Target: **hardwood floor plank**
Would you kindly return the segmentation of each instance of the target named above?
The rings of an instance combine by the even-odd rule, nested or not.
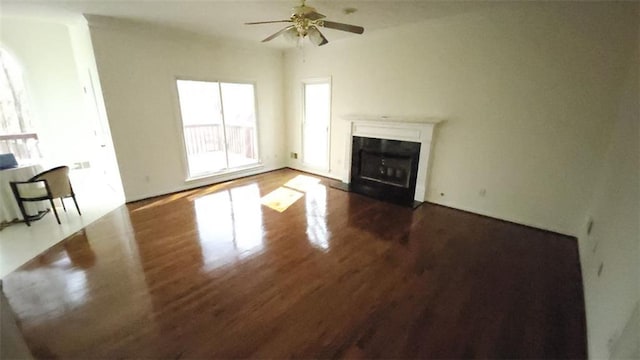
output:
[[[586,334],[582,284],[576,239],[427,203],[413,210],[327,187],[328,180],[305,188],[304,196],[281,213],[260,204],[260,199],[302,173],[288,169],[147,200],[121,207],[37,257],[3,279],[5,293],[28,345],[36,358],[516,358],[586,358]]]

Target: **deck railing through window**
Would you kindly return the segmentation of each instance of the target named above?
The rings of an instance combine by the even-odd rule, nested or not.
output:
[[[204,125],[184,125],[185,141],[188,155],[195,155],[209,152],[224,151],[223,137],[222,133],[223,129],[221,124],[208,124]],[[226,125],[227,148],[229,153],[238,154],[251,159],[256,159],[254,132],[254,128],[242,126]]]
[[[35,133],[23,133],[19,134],[0,135],[0,153],[13,153],[20,164],[21,163],[27,163],[36,161],[41,158],[41,155],[38,144],[38,135]]]

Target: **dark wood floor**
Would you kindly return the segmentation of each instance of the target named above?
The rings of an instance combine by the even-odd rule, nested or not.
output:
[[[312,186],[304,196],[282,214],[260,205],[260,198],[301,173],[285,170],[123,206],[4,278],[4,290],[30,348],[36,357],[79,358],[360,358],[586,358],[586,344],[584,302],[576,239],[426,203],[415,211],[320,185]]]

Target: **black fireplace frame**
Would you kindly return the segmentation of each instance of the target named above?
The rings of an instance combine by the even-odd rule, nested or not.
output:
[[[421,143],[408,141],[352,136],[352,145],[351,176],[349,190],[358,193],[381,200],[401,205],[414,207],[421,202],[414,202],[418,170],[418,165],[420,157]],[[362,176],[362,163],[363,153],[380,157],[382,160],[380,165],[384,165],[384,160],[389,158],[389,162],[396,162],[401,161],[410,163],[409,167],[408,182],[407,186],[400,186],[399,182],[389,181],[385,181],[384,176],[379,179],[373,179]]]

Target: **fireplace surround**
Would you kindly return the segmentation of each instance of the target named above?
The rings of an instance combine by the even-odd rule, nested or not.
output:
[[[372,117],[351,115],[345,118],[349,123],[347,141],[348,141],[343,182],[349,190],[387,201],[404,205],[414,206],[425,201],[428,189],[429,169],[434,131],[440,120],[432,118],[414,118]]]

